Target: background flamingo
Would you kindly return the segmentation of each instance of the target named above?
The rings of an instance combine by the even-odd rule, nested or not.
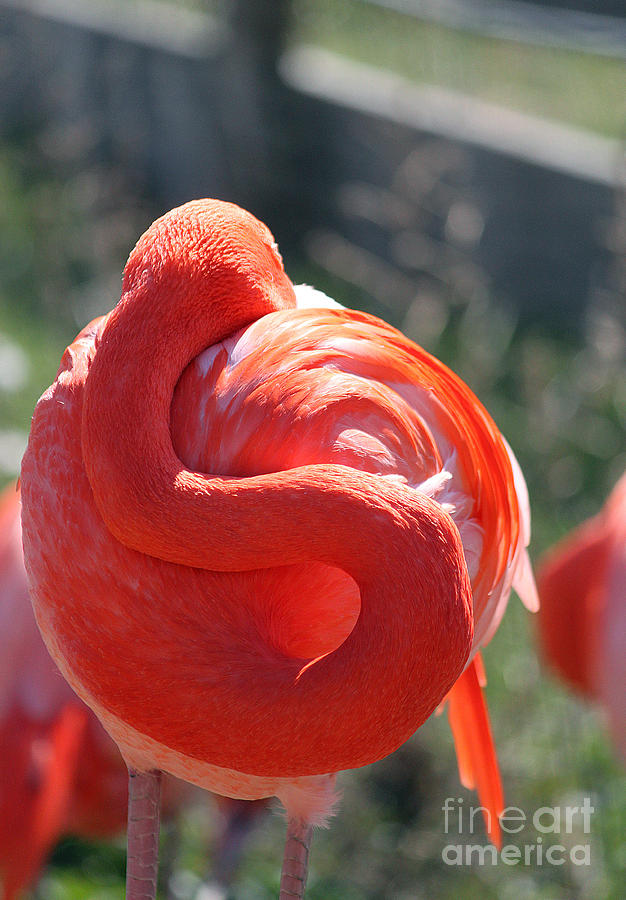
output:
[[[200,200],[172,212],[154,224],[130,255],[119,307],[84,330],[64,356],[57,380],[38,402],[23,470],[25,549],[38,619],[49,648],[71,684],[94,709],[119,744],[131,772],[128,886],[133,898],[155,874],[155,849],[136,844],[158,804],[158,770],[169,771],[221,794],[248,798],[278,795],[290,817],[282,887],[285,894],[302,893],[311,824],[325,820],[335,803],[333,772],[373,762],[400,746],[447,695],[464,780],[477,782],[489,811],[490,834],[497,840],[496,816],[503,802],[474,652],[497,628],[512,584],[534,605],[533,583],[526,555],[529,516],[523,477],[491,419],[465,385],[446,368],[386,324],[364,314],[317,307],[334,305],[310,289],[292,290],[269,230],[233,205]]]
[[[544,557],[539,568],[538,583],[542,604],[538,622],[538,632],[545,658],[566,683],[582,694],[598,701],[606,710],[613,739],[622,757],[626,761],[626,698],[623,690],[626,679],[626,473],[616,485],[600,513],[584,523],[559,543]]]

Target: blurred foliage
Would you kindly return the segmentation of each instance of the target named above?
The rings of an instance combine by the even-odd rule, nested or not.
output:
[[[108,310],[119,299],[122,267],[131,246],[156,214],[135,183],[131,191],[124,173],[98,160],[77,166],[80,150],[59,154],[59,144],[54,135],[44,132],[20,135],[0,147],[0,479],[4,481],[15,473],[25,439],[24,432],[37,399],[56,373],[62,352],[80,328],[92,318]]]
[[[441,857],[447,843],[486,843],[481,824],[476,835],[445,833],[442,806],[447,797],[462,798],[466,809],[478,801],[460,786],[446,716],[433,717],[400,751],[377,765],[339,777],[344,800],[329,829],[315,834],[307,900],[399,900],[476,898],[566,900],[621,899],[626,867],[623,812],[626,802],[624,781],[605,734],[601,713],[571,696],[545,672],[535,653],[532,619],[514,597],[502,625],[484,655],[489,679],[487,691],[508,803],[531,815],[538,807],[576,805],[589,796],[595,808],[590,836],[544,835],[545,839],[591,843],[591,865],[446,866]],[[521,330],[514,313],[486,290],[468,296],[419,294],[396,324],[461,375],[484,402],[513,446],[528,480],[533,514],[533,559],[584,518],[596,512],[625,466],[626,384],[624,323],[591,304],[581,339],[566,339],[532,324]],[[73,158],[51,158],[51,142],[43,135],[21,135],[0,148],[0,476],[5,482],[16,473],[35,400],[53,379],[64,347],[89,319],[110,309],[118,299],[124,260],[139,234],[161,212],[124,173],[97,160],[78,166]],[[478,38],[440,34],[431,26],[410,25],[372,9],[355,11],[356,4],[344,0],[313,5],[295,2],[296,36],[360,55],[367,46],[367,61],[400,66],[411,76],[481,93],[500,102],[514,102],[510,73],[528,69],[530,87],[519,104],[614,134],[615,120],[585,98],[603,93],[610,107],[617,82],[609,60],[570,59],[568,54],[539,50],[522,61],[515,46],[484,47]],[[91,845],[70,838],[58,848],[36,893],[41,900],[117,900],[123,896],[124,844]],[[184,814],[170,882],[171,897],[191,898],[209,869],[216,842],[216,813],[208,797]],[[266,900],[277,896],[284,826],[281,815],[269,814],[251,835],[231,896],[243,900]],[[285,266],[295,281],[311,282],[342,302],[381,314],[375,295],[340,280],[306,259],[288,259]],[[533,828],[509,839],[518,846],[537,841]],[[173,838],[165,829],[164,846]]]

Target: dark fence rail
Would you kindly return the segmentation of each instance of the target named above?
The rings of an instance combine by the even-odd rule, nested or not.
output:
[[[113,161],[136,175],[165,207],[201,195],[220,195],[244,204],[271,223],[285,253],[337,276],[393,319],[400,320],[417,295],[454,302],[490,292],[521,316],[576,330],[591,302],[618,303],[624,277],[618,246],[625,222],[618,201],[622,175],[619,144],[441,91],[415,87],[398,78],[320,52],[295,48],[274,65],[281,44],[277,20],[266,45],[255,42],[254,5],[241,4],[228,25],[197,14],[143,2],[114,18],[96,3],[62,3],[57,0],[22,3],[0,0],[0,48],[4,61],[0,94],[0,132],[7,136],[25,128],[43,130],[58,156],[70,155],[77,167],[93,157]],[[284,22],[285,3],[275,14]]]

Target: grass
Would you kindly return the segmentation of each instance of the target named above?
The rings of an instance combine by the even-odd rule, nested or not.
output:
[[[626,121],[626,73],[623,60],[602,57],[484,37],[424,22],[356,0],[320,0],[314,4],[301,0],[294,0],[290,39],[295,42],[313,43],[371,65],[391,70],[418,82],[438,85],[524,112],[555,119],[614,138],[624,138]]]

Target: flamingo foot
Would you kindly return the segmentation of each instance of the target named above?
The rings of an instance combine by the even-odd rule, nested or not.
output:
[[[287,833],[281,878],[279,900],[302,900],[305,889],[312,832],[312,826],[306,821],[300,818],[290,817],[288,821]]]
[[[144,773],[129,768],[129,789],[127,849],[126,900],[155,900],[157,891],[160,813],[161,771],[151,771]]]

